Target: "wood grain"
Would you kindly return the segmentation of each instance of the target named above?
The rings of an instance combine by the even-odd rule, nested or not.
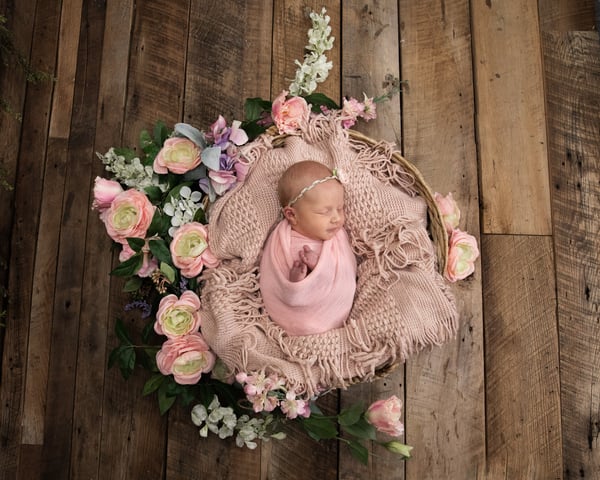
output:
[[[595,0],[539,0],[538,4],[538,8],[540,20],[540,29],[543,31],[590,31],[595,29],[595,11],[594,4]]]
[[[538,15],[535,3],[528,0],[490,1],[479,0],[472,3],[475,80],[477,87],[477,124],[481,179],[482,231],[488,233],[547,235],[551,233],[551,223],[548,176],[545,114]]]
[[[0,397],[1,412],[0,423],[0,478],[10,480],[17,478],[21,453],[22,421],[22,407],[25,397],[25,388],[27,369],[27,345],[29,330],[30,301],[32,293],[32,279],[34,268],[35,236],[30,233],[36,230],[39,222],[41,191],[44,166],[45,150],[47,119],[40,115],[31,116],[27,109],[36,105],[38,111],[46,112],[53,85],[47,82],[29,90],[30,103],[24,104],[26,91],[22,75],[14,69],[2,69],[2,94],[17,113],[23,113],[22,125],[2,112],[0,123],[3,132],[0,151],[1,164],[6,170],[7,180],[15,189],[10,192],[1,189],[0,196],[2,203],[0,230],[3,245],[0,251],[9,269],[0,272],[3,282],[8,288],[8,301],[2,300],[2,306],[7,306],[7,315],[2,320],[2,365]],[[35,2],[25,1],[11,7],[4,5],[9,28],[14,32],[16,45],[26,53],[40,39],[39,30],[35,30]],[[19,140],[22,131],[24,140],[35,140],[30,148],[21,149]],[[30,58],[31,63],[38,66],[40,61],[37,50]],[[49,57],[55,59],[55,46],[49,45],[54,49]],[[36,130],[39,135],[27,135],[27,132]]]
[[[397,1],[372,2],[348,1],[342,4],[342,90],[344,95],[363,100],[363,92],[370,97],[383,94],[383,84],[387,75],[399,78],[400,63],[398,13]],[[404,479],[404,462],[396,455],[375,444],[370,444],[371,461],[365,466],[352,457],[346,445],[340,445],[339,458],[339,475],[345,479]],[[403,400],[404,367],[399,365],[385,380],[379,380],[371,384],[356,385],[340,393],[340,409],[361,401],[366,407],[376,400],[388,398],[394,394]],[[400,149],[402,136],[401,132],[400,95],[396,95],[392,100],[377,105],[377,120],[367,123],[359,121],[353,128],[376,140],[387,140],[396,143]]]
[[[555,285],[553,273],[553,255],[551,238],[545,237],[484,235],[481,249],[487,253],[483,261],[486,369],[489,378],[486,385],[488,463],[493,466],[498,463],[505,466],[507,478],[513,478],[531,469],[537,473],[530,478],[549,479],[562,477],[558,335],[555,312]]]
[[[431,0],[423,2],[400,1],[402,79],[409,82],[403,94],[404,155],[417,166],[433,190],[441,193],[452,192],[461,209],[460,228],[478,237],[479,231],[478,216],[477,163],[473,125],[474,97],[472,78],[469,2],[460,0],[440,2]],[[406,464],[406,479],[439,478],[476,478],[485,462],[483,339],[483,325],[481,299],[481,271],[478,264],[475,273],[469,280],[460,282],[453,288],[460,316],[460,324],[456,339],[442,347],[427,351],[408,361],[406,367],[406,441],[414,447],[412,460]]]
[[[599,261],[600,243],[598,235],[600,231],[600,134],[598,119],[600,115],[600,48],[597,32],[544,32],[543,45],[547,91],[548,127],[550,142],[550,160],[556,265],[560,351],[564,470],[565,479],[592,477],[600,471],[600,339],[600,280]]]

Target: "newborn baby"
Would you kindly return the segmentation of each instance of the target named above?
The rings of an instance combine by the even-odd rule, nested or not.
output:
[[[278,323],[289,335],[306,335],[320,333],[343,326],[352,306],[356,284],[356,261],[344,225],[344,190],[335,171],[316,161],[308,160],[291,165],[283,174],[278,185],[278,194],[284,218],[276,227],[265,243],[260,265],[260,288],[266,310],[272,320]]]

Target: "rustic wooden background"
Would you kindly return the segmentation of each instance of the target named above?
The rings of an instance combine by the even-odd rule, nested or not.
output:
[[[57,80],[29,86],[13,67],[1,67],[0,92],[23,118],[0,115],[0,160],[14,191],[0,190],[1,281],[10,294],[3,301],[0,443],[0,479],[406,479],[549,479],[600,478],[600,272],[600,42],[594,26],[594,0],[266,0],[262,1],[200,0],[0,0],[18,45],[35,67],[52,73]],[[107,353],[115,344],[113,325],[125,302],[120,280],[108,277],[114,258],[102,224],[90,209],[92,180],[104,170],[94,153],[115,145],[136,146],[139,132],[161,118],[170,125],[182,120],[204,129],[219,116],[241,119],[245,97],[274,98],[294,78],[294,60],[302,58],[309,22],[306,12],[326,5],[337,41],[329,56],[335,67],[321,91],[338,100],[344,95],[378,94],[387,73],[409,82],[403,94],[379,108],[379,120],[359,127],[367,135],[397,142],[406,157],[418,166],[434,190],[453,193],[465,214],[461,227],[479,237],[482,254],[475,276],[454,286],[463,318],[456,341],[416,356],[386,379],[344,390],[326,400],[334,409],[360,398],[370,401],[395,393],[405,399],[406,442],[414,446],[413,459],[404,463],[380,450],[366,468],[351,458],[345,447],[334,442],[316,444],[300,431],[291,432],[287,441],[265,443],[256,452],[238,448],[231,442],[200,439],[186,408],[179,407],[161,418],[154,398],[142,398],[143,372],[125,383],[116,369],[107,371]]]

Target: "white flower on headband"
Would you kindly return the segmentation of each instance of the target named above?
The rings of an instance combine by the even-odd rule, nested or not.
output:
[[[336,178],[339,182],[343,184],[347,183],[348,179],[343,170],[339,168],[334,168],[332,172],[332,176]]]

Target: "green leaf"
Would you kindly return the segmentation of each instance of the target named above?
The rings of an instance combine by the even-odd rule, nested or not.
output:
[[[332,99],[321,93],[313,93],[304,97],[307,102],[312,105],[312,111],[316,113],[321,113],[321,106],[325,106],[330,109],[341,109]]]
[[[121,320],[117,319],[115,323],[115,334],[122,344],[127,345],[132,345],[132,342],[130,337],[125,326]]]
[[[114,270],[110,272],[110,275],[125,277],[134,275],[141,267],[143,262],[143,255],[140,251],[131,257],[127,260],[119,264]]]
[[[171,396],[167,394],[167,387],[170,382],[164,381],[158,389],[158,396],[159,410],[161,415],[165,414],[173,405],[176,399],[176,396]]]
[[[170,226],[170,217],[162,213],[158,207],[154,213],[152,221],[148,229],[147,238],[155,235],[164,236],[167,232]]]
[[[271,110],[272,106],[271,102],[258,97],[246,99],[244,107],[245,113],[245,122],[251,122],[257,120],[261,118],[262,112]]]
[[[365,465],[367,465],[368,461],[369,453],[366,447],[357,441],[351,440],[348,444],[350,451],[351,455]]]
[[[114,148],[115,155],[122,156],[128,161],[134,160],[133,159],[137,156],[135,151],[129,148]]]
[[[146,195],[153,204],[156,204],[161,202],[163,194],[162,190],[159,187],[155,186],[149,186],[144,188],[144,191]]]
[[[240,127],[246,132],[248,136],[250,141],[254,139],[267,130],[267,127],[258,124],[256,120],[248,122],[244,122]]]
[[[194,222],[196,222],[204,224],[206,223],[206,214],[203,208],[199,208],[195,213],[193,219]]]
[[[338,434],[336,424],[331,420],[324,417],[311,415],[310,417],[302,419],[302,424],[310,436],[317,441],[323,439],[331,439],[336,438]]]
[[[363,418],[356,422],[356,423],[348,425],[342,425],[342,430],[358,438],[365,439],[376,440],[376,429]]]
[[[180,182],[182,183],[177,183],[176,186],[169,191],[166,197],[168,201],[173,201],[173,199],[177,200],[180,196],[179,193],[181,189],[185,186],[190,187],[193,185],[193,182]]]
[[[129,378],[133,372],[135,365],[136,357],[136,353],[134,348],[129,346],[127,347],[124,346],[120,353],[118,358],[120,370],[122,375],[125,379]]]
[[[362,415],[364,411],[364,403],[358,403],[353,405],[346,409],[342,410],[338,416],[338,421],[340,425],[345,426],[352,425],[356,423],[360,420]]]
[[[164,274],[171,284],[175,283],[177,273],[175,269],[171,267],[171,265],[167,264],[169,263],[161,262],[160,267],[160,271]]]
[[[121,353],[121,350],[126,347],[122,345],[120,345],[112,350],[109,356],[108,363],[108,369],[110,369],[116,364],[119,357]]]
[[[147,323],[142,330],[141,334],[142,340],[147,344],[150,337],[150,336],[154,330],[154,321],[152,320]]]
[[[131,237],[133,238],[128,238],[126,239],[131,249],[135,251],[136,252],[140,252],[144,246],[145,244],[145,240],[141,238],[137,238]]]
[[[154,127],[154,132],[153,130],[154,138],[154,143],[159,146],[162,146],[169,135],[169,132],[165,124],[162,120],[158,120]]]
[[[125,292],[133,292],[137,291],[141,287],[143,283],[143,279],[141,277],[137,276],[132,276],[126,283],[123,288],[124,293]]]
[[[162,385],[166,378],[162,373],[157,373],[159,374],[155,374],[148,379],[144,385],[142,392],[142,396],[146,396],[156,391]]]
[[[161,262],[172,264],[171,254],[169,248],[166,243],[163,239],[153,239],[149,241],[149,247],[152,254],[155,257]]]
[[[140,139],[139,143],[142,148],[142,150],[146,153],[148,149],[150,149],[155,146],[154,142],[151,136],[147,130],[143,130],[140,134]]]

